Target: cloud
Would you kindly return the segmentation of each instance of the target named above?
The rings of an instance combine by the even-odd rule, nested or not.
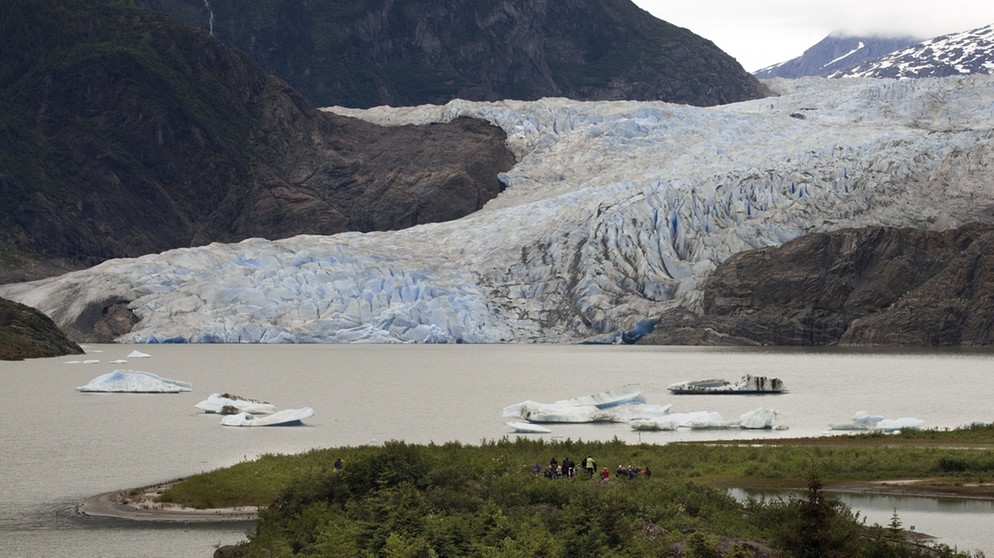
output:
[[[751,71],[799,56],[806,49],[834,31],[860,35],[911,36],[926,38],[981,27],[994,23],[994,3],[989,0],[947,0],[943,2],[932,0],[685,0],[635,0],[635,3],[658,18],[688,29],[712,41]]]

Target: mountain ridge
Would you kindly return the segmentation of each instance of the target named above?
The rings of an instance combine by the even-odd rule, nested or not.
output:
[[[209,28],[218,38],[250,54],[266,71],[283,78],[315,105],[363,108],[380,105],[403,106],[444,103],[457,98],[481,101],[505,99],[534,100],[544,97],[566,97],[582,100],[660,100],[706,106],[759,98],[768,94],[764,86],[710,41],[652,16],[628,0],[382,0],[269,3],[240,3],[228,0],[139,0],[141,4],[176,17],[188,25]]]
[[[919,42],[921,38],[909,37],[891,37],[852,35],[834,32],[807,49],[800,56],[787,61],[772,65],[754,72],[756,78],[767,79],[779,77],[791,79],[807,76],[827,76],[841,69],[847,68],[867,60],[874,59]]]
[[[903,78],[942,77],[953,75],[978,73],[985,74],[994,73],[994,24],[965,31],[938,36],[906,47],[872,60],[868,60],[849,68],[834,72],[828,77],[839,78],[848,77]]]
[[[172,18],[136,7],[126,0],[10,0],[3,13],[0,46],[6,62],[0,74],[0,281],[24,280],[93,265],[110,258],[136,256],[181,247],[256,237],[279,238],[305,233],[329,234],[351,230],[387,230],[458,217],[477,210],[502,189],[498,176],[515,162],[504,145],[504,132],[479,121],[466,120],[422,127],[384,128],[315,109],[283,81],[263,72],[248,56],[221,43],[206,32],[182,26]]]

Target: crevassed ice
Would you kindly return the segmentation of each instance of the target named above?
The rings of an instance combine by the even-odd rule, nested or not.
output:
[[[93,268],[42,281],[0,287],[0,295],[40,308],[60,323],[71,323],[89,304],[115,295],[128,299],[141,320],[123,342],[574,342],[597,336],[604,340],[669,306],[698,304],[701,282],[720,261],[741,250],[776,245],[810,232],[875,224],[940,229],[991,219],[994,121],[994,82],[988,75],[922,80],[773,80],[779,96],[719,107],[699,108],[656,102],[579,102],[563,99],[482,103],[454,101],[442,106],[333,110],[384,124],[428,123],[466,116],[485,119],[504,129],[520,162],[501,178],[508,188],[481,211],[459,220],[391,232],[298,237],[276,241],[253,239],[106,262]]]

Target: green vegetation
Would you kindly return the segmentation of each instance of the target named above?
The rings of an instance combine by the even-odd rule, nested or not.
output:
[[[994,429],[987,425],[954,431],[722,444],[676,443],[663,446],[609,442],[502,440],[479,444],[411,445],[396,441],[377,446],[314,450],[300,455],[273,455],[179,481],[163,494],[162,500],[201,507],[263,505],[257,528],[235,555],[246,556],[338,555],[361,556],[662,556],[681,548],[684,556],[753,556],[746,548],[764,544],[783,556],[966,556],[942,545],[922,546],[906,539],[896,516],[888,527],[870,526],[824,491],[835,485],[898,479],[929,479],[929,490],[984,486],[994,478]],[[606,482],[582,472],[571,478],[548,478],[534,469],[547,467],[551,459],[580,461],[589,455],[611,474]],[[721,488],[729,486],[807,490],[804,498],[738,503]],[[618,466],[651,469],[652,475],[616,476]],[[346,461],[339,471],[333,465],[338,457]]]

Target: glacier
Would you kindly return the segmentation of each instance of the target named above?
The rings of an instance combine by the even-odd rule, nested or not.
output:
[[[64,328],[110,299],[128,301],[139,322],[117,341],[132,343],[369,343],[620,342],[648,329],[661,311],[676,306],[697,309],[703,280],[720,262],[738,251],[778,245],[808,233],[875,224],[937,230],[994,220],[994,77],[973,75],[938,79],[898,80],[808,78],[767,82],[779,95],[759,100],[707,108],[652,102],[584,102],[553,98],[536,101],[471,102],[458,100],[442,105],[355,110],[336,107],[325,109],[385,125],[422,124],[467,117],[484,119],[505,130],[518,163],[499,178],[507,188],[480,211],[458,220],[396,231],[264,239],[179,249],[135,258],[110,260],[91,268],[33,282],[0,286],[0,296],[38,308]]]

